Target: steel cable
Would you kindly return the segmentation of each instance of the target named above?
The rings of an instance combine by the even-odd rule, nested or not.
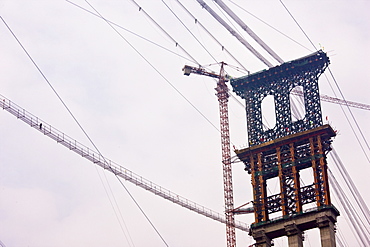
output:
[[[100,155],[101,155],[100,151],[99,150],[93,141],[83,127],[79,122],[67,105],[56,90],[52,85],[45,75],[32,57],[20,41],[10,27],[5,21],[1,15],[0,18],[20,46],[32,63],[36,68],[41,75],[42,77],[47,83],[59,100],[82,131],[89,141]],[[131,247],[131,245],[125,233],[116,211],[110,197],[108,192],[98,171],[96,167],[97,172],[102,183],[111,205],[118,220],[121,228],[128,243]],[[117,204],[117,203],[109,183],[107,183],[110,191],[114,200],[117,206]],[[120,211],[118,212],[120,213],[123,222],[125,225],[122,215]],[[103,173],[105,177],[106,181],[108,181],[105,175],[105,173]]]

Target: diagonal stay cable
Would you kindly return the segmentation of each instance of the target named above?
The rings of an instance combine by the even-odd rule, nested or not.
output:
[[[366,152],[366,151],[363,146],[349,118],[342,105],[340,105],[340,107],[351,129],[364,154],[364,155],[369,163],[370,163],[370,159]],[[328,79],[327,77],[327,79],[330,87],[333,92],[335,97],[337,97],[336,93],[335,93],[334,89]],[[331,74],[331,75],[334,81],[335,79],[332,73]],[[348,104],[345,105],[349,108]],[[363,133],[360,130],[361,134]],[[354,118],[353,114],[352,117]],[[354,121],[356,122],[355,118]],[[363,134],[362,137],[364,138]],[[346,102],[345,99],[344,102]],[[331,72],[330,69],[329,71]],[[366,139],[365,140],[366,142]]]
[[[316,50],[317,50],[316,46],[314,44],[306,33],[295,18],[294,17],[286,6],[283,2],[282,0],[279,0],[280,2],[283,6],[294,21],[297,25],[301,31],[302,31],[305,36],[309,41],[314,48]]]
[[[370,160],[363,146],[354,129],[349,119],[342,106],[341,107],[342,111],[344,114],[361,148],[365,156],[370,164]],[[282,0],[279,0],[283,6],[300,29],[315,49],[317,48],[315,46],[309,37],[303,29],[299,24],[292,14],[283,2]],[[346,104],[352,118],[355,123],[358,130],[368,149],[370,151],[370,147],[365,137],[362,132],[362,131],[355,118],[348,104]],[[328,70],[344,102],[348,102],[345,99],[343,94],[330,68],[328,68]],[[335,96],[336,96],[335,92],[333,88],[328,79],[327,79],[332,90]]]
[[[357,121],[354,116],[348,104],[346,104],[347,108],[350,113],[350,114],[354,121],[358,130],[359,130],[360,134],[364,141],[368,149],[369,151],[370,149],[370,147],[362,131],[361,130],[360,126],[359,126]],[[339,85],[332,72],[329,67],[329,72],[339,92],[342,98],[345,102],[347,102],[339,86]]]
[[[355,200],[369,226],[370,226],[370,212],[368,207],[357,188],[346,169],[339,156],[335,149],[333,148],[332,152],[330,152],[330,154],[337,168],[345,182],[345,183],[351,192],[352,196]]]
[[[150,19],[161,31],[175,43],[176,47],[178,47],[188,56],[192,59],[192,61],[198,65],[200,65],[201,64],[185,50],[177,41],[173,39],[173,37],[160,26],[145,10],[134,0],[131,0],[131,2],[137,6],[141,12],[145,14],[146,17]],[[114,29],[114,28],[108,21],[107,23]],[[107,21],[104,17],[103,19]]]
[[[118,35],[129,44],[131,48],[135,50],[140,56],[143,59],[172,87],[175,91],[203,117],[216,131],[220,132],[219,128],[208,119],[206,115],[205,115],[189,100],[185,97],[185,95],[180,92],[164,75],[158,70],[134,47],[128,42],[128,40],[123,37],[121,33],[120,33],[114,28],[113,28]],[[129,32],[132,33],[132,32],[113,22],[109,21],[109,20],[98,15],[68,0],[65,0],[69,3],[76,6],[77,7],[94,15],[105,21],[109,24],[116,26]],[[242,65],[230,54],[228,55],[232,56],[237,62],[241,67],[249,73],[249,71]],[[199,65],[197,61],[193,60],[191,60],[182,56],[181,57],[195,63]],[[151,43],[155,44],[155,43],[140,36],[139,37],[144,39]],[[162,49],[164,49],[173,53],[173,52],[165,48]],[[148,17],[155,22],[150,16]],[[230,95],[236,99],[231,93]],[[139,6],[136,2],[134,3],[138,6]],[[148,15],[146,12],[144,14]],[[174,54],[178,55],[177,53]],[[240,102],[237,103],[241,104]],[[188,54],[186,51],[185,52]]]
[[[313,50],[308,48],[292,38],[287,35],[281,31],[271,25],[255,15],[248,11],[244,8],[239,5],[233,1],[231,0],[229,0],[230,2],[242,10],[258,20],[269,27],[275,31],[279,33],[290,40],[302,47],[311,52],[313,52]]]
[[[273,67],[273,65],[264,57],[253,47],[242,37],[224,21],[218,14],[214,11],[202,0],[197,0],[197,1],[203,9],[204,8],[210,14],[236,38],[255,56],[262,62],[269,67]]]
[[[174,12],[167,4],[166,2],[162,0],[162,2],[176,18],[184,27],[193,37],[201,46],[212,58],[215,62],[217,62],[216,58],[212,55],[204,45],[205,44],[201,44],[203,43],[199,41],[199,40],[191,31],[178,16]]]
[[[266,43],[249,28],[233,11],[222,1],[220,0],[213,0],[235,21],[235,22],[239,24],[241,28],[247,32],[258,44],[262,47],[276,60],[280,63],[284,63],[284,60],[275,53]]]
[[[196,63],[193,58],[189,58],[179,54],[163,46],[148,39],[143,36],[136,33],[110,20],[106,19],[104,20],[119,28],[141,39],[158,47],[164,50],[182,58],[191,62]],[[65,1],[76,7],[81,9],[90,14],[101,19],[103,19],[102,17],[95,13],[75,3],[68,0]]]
[[[363,246],[369,246],[370,243],[369,234],[366,233],[367,229],[364,229],[363,224],[361,219],[358,215],[351,202],[348,198],[346,194],[343,190],[333,174],[330,169],[328,169],[329,175],[329,180],[330,184],[334,185],[333,187],[334,191],[339,199],[341,203],[341,205],[347,214],[347,215],[349,219],[348,223],[352,225],[353,229],[350,230],[355,230],[354,234],[357,234],[358,239],[362,242]]]
[[[219,45],[221,46],[222,50],[224,50],[233,60],[237,62],[240,67],[242,67],[245,71],[249,72],[249,70],[245,68],[243,64],[234,56],[233,56],[219,40],[205,27],[192,13],[178,0],[175,1],[184,9],[184,10],[189,16],[193,18],[196,24],[200,25],[201,28]]]
[[[120,181],[121,184],[124,188],[130,197],[134,202],[146,219],[152,227],[163,242],[167,247],[169,246],[163,237],[155,226],[147,215],[139,204],[132,195],[127,188],[119,178],[117,174],[115,174],[116,178]],[[99,13],[101,12],[98,12],[96,8],[95,8],[86,0],[85,1],[100,17],[112,28],[118,33],[120,33]],[[128,41],[125,38],[126,42]],[[122,35],[121,37],[123,37]]]
[[[192,102],[188,99],[187,99],[185,95],[180,92],[175,86],[175,85],[170,82],[151,62],[142,54],[115,28],[113,26],[106,18],[101,17],[120,37],[140,56],[144,61],[170,85],[176,92],[202,116],[216,131],[220,132],[220,131],[216,125],[211,122]],[[195,63],[197,63],[198,64],[199,63],[195,61]],[[69,2],[68,0],[65,1]]]

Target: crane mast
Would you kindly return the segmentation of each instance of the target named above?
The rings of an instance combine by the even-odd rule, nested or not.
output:
[[[208,72],[201,68],[192,67],[187,65],[183,68],[184,74],[188,76],[191,73],[212,77],[218,79],[217,87],[215,88],[217,97],[219,102],[220,119],[221,139],[222,157],[223,171],[224,193],[225,208],[226,226],[227,247],[236,247],[235,222],[233,210],[234,209],[233,192],[232,180],[231,161],[230,140],[229,129],[228,106],[228,100],[229,96],[228,89],[226,82],[229,80],[225,74],[224,69],[225,62],[221,62],[221,68],[219,74]]]

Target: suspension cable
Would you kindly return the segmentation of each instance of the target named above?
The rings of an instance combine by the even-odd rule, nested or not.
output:
[[[239,66],[249,73],[249,70],[245,68],[243,64],[238,60],[237,60],[235,56],[234,56],[227,50],[225,46],[221,44],[219,40],[213,35],[212,34],[194,15],[190,14],[192,13],[178,0],[176,0],[176,4],[177,2],[193,20],[194,18],[195,23],[201,27],[217,44],[221,46],[222,50],[226,52],[234,61],[238,63]]]
[[[370,150],[370,147],[365,137],[362,132],[360,127],[353,114],[348,104],[346,104],[347,108],[350,113],[351,116],[355,123],[358,130],[359,130],[360,134],[364,141],[368,149]],[[329,70],[329,72],[339,92],[342,98],[345,102],[347,102],[339,86],[339,85],[336,80],[330,68],[328,68]]]
[[[134,32],[112,21],[105,18],[104,19],[104,20],[109,22],[110,23],[114,26],[119,28],[139,38],[166,51],[182,58],[183,59],[190,61],[188,62],[196,63],[196,61],[190,57],[186,57],[175,52],[163,46],[162,46],[155,42],[146,38],[145,37]],[[65,1],[67,2],[74,6],[79,8],[92,15],[101,19],[103,19],[102,17],[95,13],[75,3],[68,0]]]
[[[297,20],[294,17],[286,6],[283,2],[282,0],[279,0],[288,13],[300,29],[309,41],[314,48],[316,50],[317,50],[316,46],[314,44],[306,33],[303,29],[299,24]]]
[[[283,2],[282,0],[279,0],[283,6],[297,25],[315,49],[316,51],[316,48],[314,44],[306,33],[297,21]],[[346,114],[341,105],[341,108],[346,118],[348,123],[349,123],[354,134],[363,152],[369,163],[370,163],[370,159],[367,154],[364,148],[352,126]],[[368,149],[370,150],[370,147],[359,126],[347,103],[347,107],[364,141]],[[344,102],[346,102],[346,101],[342,92],[333,74],[330,69],[329,67],[328,70],[334,81],[336,86],[339,91]],[[336,95],[329,81],[330,88],[331,87],[334,94],[336,97]]]
[[[357,236],[356,241],[360,240],[364,247],[369,246],[370,246],[370,241],[368,237],[368,234],[366,234],[360,224],[361,219],[359,219],[357,214],[353,207],[348,198],[340,186],[340,185],[334,176],[330,169],[328,169],[329,175],[329,182],[333,185],[332,187],[337,196],[341,203],[340,205],[342,206],[347,215],[349,219],[349,223],[351,224],[353,228],[351,228],[352,232]],[[355,232],[352,231],[355,230]]]
[[[163,237],[155,226],[144,211],[124,184],[119,178],[117,174],[115,174],[116,178],[120,181],[121,184],[139,209],[144,216],[152,227],[163,242],[167,247],[169,246]],[[92,6],[87,0],[85,0],[86,3],[108,24],[116,33],[120,34],[114,27],[114,26],[107,21],[105,19],[97,10],[97,9]],[[120,35],[125,41],[129,43],[122,35]]]
[[[167,4],[166,2],[162,0],[162,2],[167,8],[176,18],[183,26],[193,37],[201,46],[212,58],[216,63],[217,61],[217,60],[208,50],[199,40],[190,30],[184,23],[174,12]]]
[[[255,34],[239,17],[222,1],[220,0],[214,0],[233,20],[239,24],[241,28],[247,32],[258,44],[262,47],[276,60],[280,63],[284,63],[283,59],[280,58],[272,49]]]
[[[185,50],[177,41],[173,39],[173,37],[160,26],[145,10],[134,0],[131,0],[131,3],[132,1],[134,5],[138,7],[139,11],[141,11],[146,17],[150,19],[150,21],[154,23],[162,32],[174,42],[176,46],[180,48],[183,52],[193,60],[193,62],[197,64],[198,65],[200,65],[201,64]],[[108,21],[107,23],[114,29],[114,28]]]
[[[218,14],[214,11],[202,0],[197,0],[200,5],[205,9],[222,25],[236,38],[254,55],[261,61],[270,68],[274,66],[256,50],[242,37],[224,21]]]
[[[333,149],[330,153],[330,154],[336,165],[348,188],[350,189],[352,195],[370,227],[370,211],[354,183],[347,171],[335,149]]]
[[[302,44],[285,34],[279,30],[263,20],[255,15],[248,11],[244,8],[234,2],[235,1],[229,0],[230,2],[242,10],[258,20],[272,29],[295,43],[300,46],[311,52],[313,52],[313,50],[308,48]]]

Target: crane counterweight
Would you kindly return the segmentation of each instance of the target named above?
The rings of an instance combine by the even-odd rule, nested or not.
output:
[[[184,70],[184,75],[189,76],[191,73],[196,74],[203,75],[214,78],[220,79],[220,74],[218,74],[214,72],[209,72],[204,69],[205,68],[198,67],[194,67],[187,65],[186,64],[182,70],[183,72]],[[226,82],[229,81],[230,77],[231,76],[225,75],[223,75],[223,79],[225,83]],[[225,63],[222,64],[226,65]]]

